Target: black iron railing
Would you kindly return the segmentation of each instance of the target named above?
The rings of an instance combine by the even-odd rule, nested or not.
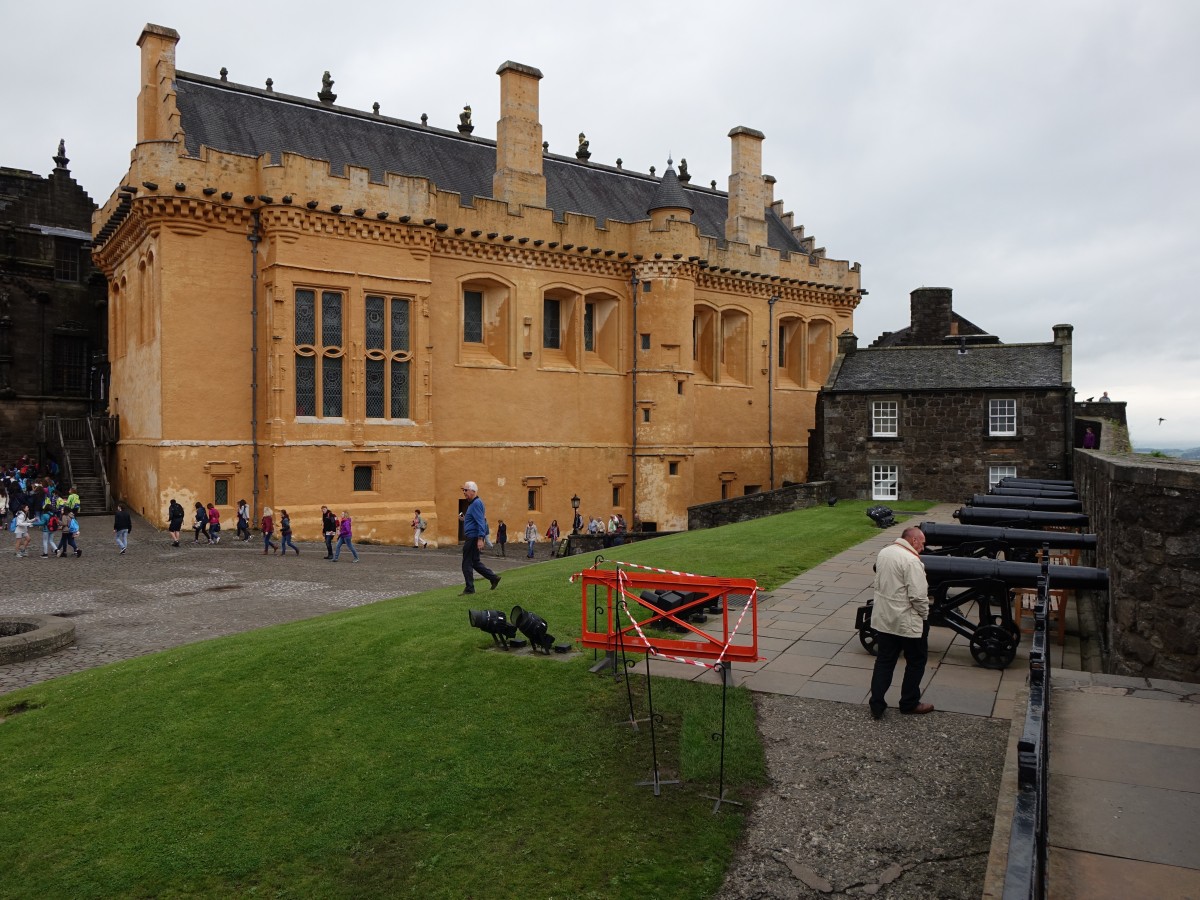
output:
[[[1048,551],[1042,554],[1042,574],[1039,579],[1035,609],[1035,623],[1030,654],[1029,697],[1023,731],[1018,743],[1018,783],[1016,803],[1011,827],[1003,896],[1004,900],[1043,900],[1047,895],[1049,745],[1049,713],[1051,693],[1047,622],[1049,603]]]

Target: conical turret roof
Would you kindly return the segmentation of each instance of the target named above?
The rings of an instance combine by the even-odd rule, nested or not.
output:
[[[682,209],[690,213],[694,211],[680,182],[673,166],[673,161],[669,159],[667,168],[657,188],[652,202],[647,211],[648,213],[664,209]]]

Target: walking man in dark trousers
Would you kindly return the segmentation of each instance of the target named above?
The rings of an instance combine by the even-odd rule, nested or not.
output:
[[[461,595],[475,594],[473,573],[477,572],[489,581],[493,590],[497,587],[501,577],[482,564],[480,555],[489,531],[483,501],[478,495],[477,483],[468,480],[461,489],[468,500],[468,505],[462,516],[464,535],[462,563],[462,570],[465,582],[465,588]]]
[[[934,711],[933,704],[921,703],[921,683],[926,666],[929,605],[927,576],[919,554],[926,544],[924,534],[917,526],[909,526],[900,537],[879,552],[876,565],[871,627],[877,634],[877,650],[871,686],[870,709],[875,720],[881,718],[887,706],[885,696],[891,684],[898,657],[902,651],[906,662],[898,708],[902,714],[925,714]]]

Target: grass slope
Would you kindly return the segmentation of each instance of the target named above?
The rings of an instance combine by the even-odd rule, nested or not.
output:
[[[721,693],[716,686],[655,679],[655,709],[665,717],[657,735],[662,776],[684,780],[658,797],[633,783],[651,772],[649,733],[615,725],[628,717],[624,685],[586,672],[593,654],[549,658],[493,652],[490,637],[467,627],[466,604],[454,588],[180,648],[56,680],[0,698],[0,822],[0,896],[54,898],[243,895],[282,897],[706,897],[718,888],[742,825],[742,811],[730,805],[714,817],[709,799],[717,784]],[[873,532],[862,503],[844,503],[706,531],[666,537],[613,550],[609,557],[715,575],[755,577],[768,590]],[[471,599],[506,609],[517,602],[545,617],[560,642],[579,634],[580,593],[567,577],[592,561],[576,556],[506,573],[501,590]],[[763,781],[764,769],[748,692],[729,692],[726,786],[743,799]],[[635,702],[644,715],[644,685],[635,678]]]

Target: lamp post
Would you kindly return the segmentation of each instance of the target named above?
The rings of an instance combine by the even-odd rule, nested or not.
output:
[[[571,533],[574,535],[580,533],[578,528],[579,522],[578,512],[580,505],[580,499],[577,495],[573,495],[570,502],[573,510],[572,519],[572,529]]]

